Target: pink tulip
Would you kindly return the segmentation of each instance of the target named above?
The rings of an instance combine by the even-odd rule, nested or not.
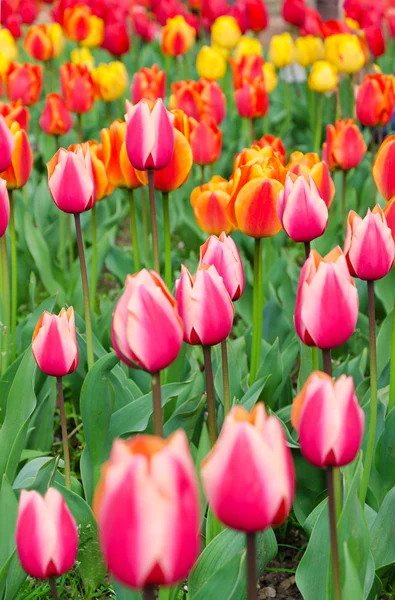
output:
[[[232,238],[227,236],[223,231],[219,237],[212,235],[208,238],[204,245],[200,246],[200,259],[199,266],[207,265],[208,266],[213,265],[221,277],[229,295],[232,300],[238,300],[244,291],[244,270],[240,255],[236,245]]]
[[[226,418],[217,442],[202,464],[201,477],[207,499],[216,517],[226,525],[234,529],[250,532],[260,531],[272,526],[280,525],[287,517],[292,506],[295,487],[295,477],[292,459],[280,422],[275,416],[267,416],[264,405],[258,402],[250,414],[241,406],[235,406]]]
[[[299,395],[294,399],[291,418],[293,426],[299,435],[299,441],[302,454],[311,463],[321,468],[332,466],[338,467],[346,465],[354,460],[361,446],[364,428],[364,413],[359,404],[356,396],[352,377],[341,376],[336,382],[325,373],[315,371],[309,377]]]
[[[127,100],[127,112],[125,119],[127,123],[126,136],[125,140],[128,157],[133,167],[139,170],[157,170],[162,169],[169,165],[174,152],[175,138],[173,123],[174,115],[165,109],[162,99],[158,98],[154,104],[150,103],[146,100],[142,100],[133,107]]]
[[[199,267],[193,278],[184,265],[181,269],[181,277],[176,283],[176,297],[179,313],[184,323],[184,341],[194,345],[213,346],[226,339],[232,328],[234,309],[232,301],[221,277],[214,266],[203,265]]]
[[[171,585],[186,577],[198,556],[199,546],[199,524],[200,518],[198,485],[186,435],[182,430],[178,430],[167,439],[146,435],[136,436],[127,442],[119,439],[114,442],[109,460],[103,468],[101,479],[96,491],[93,506],[98,522],[101,545],[105,560],[113,576],[122,583],[135,588],[140,588],[146,585]]]
[[[8,226],[10,213],[10,206],[9,199],[6,182],[4,179],[0,179],[0,238],[4,235]]]
[[[33,333],[32,344],[32,351],[35,359],[40,369],[47,375],[57,377],[62,377],[74,371],[78,365],[78,348],[76,335],[74,311],[72,307],[68,307],[67,312],[63,307],[58,316],[45,311],[40,318]]]
[[[67,213],[73,214],[77,214],[85,211],[91,209],[95,202],[96,198],[91,155],[89,145],[87,144],[83,147],[77,144],[73,150],[60,149],[47,165],[48,171],[48,185],[53,199],[58,208]]]
[[[15,138],[6,124],[4,117],[0,114],[0,172],[5,171],[11,165],[12,157],[13,152],[15,144]]]
[[[373,281],[385,277],[390,270],[394,261],[395,251],[395,247],[390,227],[387,225],[386,216],[378,204],[372,211],[368,210],[367,216],[363,219],[353,211],[350,211],[347,224],[347,232],[344,249],[351,275],[355,276],[361,279]]]
[[[302,175],[296,177],[289,173],[286,178],[284,190],[280,192],[277,205],[277,210],[278,216],[287,235],[295,242],[309,242],[323,234],[327,226],[328,220],[328,209],[326,203],[321,197],[318,188],[310,174],[308,180]]]
[[[130,367],[143,369],[153,374],[169,366],[178,356],[182,344],[183,332],[182,321],[177,311],[176,302],[169,292],[160,276],[154,272],[144,269],[133,275],[128,275],[125,284],[125,290],[118,302],[113,313],[112,330],[112,342],[114,349],[121,360]]]
[[[358,316],[358,293],[348,268],[346,258],[338,246],[323,258],[314,250],[306,261],[301,272],[297,293],[294,320],[296,332],[302,342],[309,346],[317,346],[322,349],[334,348],[346,342],[354,331]]]
[[[61,494],[54,488],[49,488],[43,498],[37,491],[21,491],[16,529],[16,544],[19,557],[23,568],[30,576],[43,579],[54,576],[59,576],[70,570],[75,563],[78,546],[78,536],[76,523]]]

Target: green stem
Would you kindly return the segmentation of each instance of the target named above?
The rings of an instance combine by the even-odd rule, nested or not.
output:
[[[91,213],[92,237],[92,289],[91,302],[92,310],[94,310],[95,305],[97,282],[97,222],[96,205],[94,204],[91,209]]]
[[[54,92],[54,76],[53,61],[52,59],[48,61],[47,62],[47,70],[48,76],[47,80],[48,82],[48,94]]]
[[[149,243],[149,235],[147,215],[146,198],[146,189],[143,187],[141,187],[141,197],[142,215],[144,243],[144,254],[148,263]]]
[[[65,410],[63,390],[62,381],[62,377],[57,377],[57,384],[58,404],[60,412],[61,428],[62,435],[63,453],[64,464],[65,478],[65,487],[70,490],[70,460],[68,440],[67,425]]]
[[[214,383],[211,356],[211,348],[208,346],[203,346],[204,361],[206,382],[206,386],[208,409],[208,425],[210,444],[212,448],[216,442],[217,436],[215,402]]]
[[[68,214],[67,215],[67,226],[68,244],[69,264],[70,277],[71,279],[72,266],[73,268],[74,260],[74,246],[73,242],[72,225],[72,215]]]
[[[319,370],[319,360],[318,349],[315,345],[311,348],[312,352],[312,365],[313,371],[315,371]]]
[[[53,600],[59,600],[59,597],[57,591],[55,580],[55,578],[51,577],[48,580],[50,587]]]
[[[3,294],[3,321],[4,329],[3,336],[1,368],[1,375],[8,369],[9,351],[10,323],[10,287],[9,274],[8,253],[7,248],[6,237],[5,235],[0,238],[0,245],[1,265],[3,288],[2,290]]]
[[[311,243],[309,242],[304,242],[305,258],[307,260],[309,258],[311,249]]]
[[[130,219],[131,219],[131,239],[133,248],[134,268],[134,272],[140,271],[140,261],[139,248],[137,228],[137,222],[135,202],[134,195],[134,190],[130,188],[129,193]]]
[[[90,370],[94,363],[93,345],[92,336],[92,328],[89,295],[89,289],[86,265],[84,248],[80,218],[80,214],[74,214],[76,231],[81,274],[83,292],[84,306],[85,320],[86,338],[87,354],[88,370]]]
[[[284,100],[285,106],[286,120],[285,118],[286,127],[285,131],[289,131],[291,127],[292,121],[292,91],[291,84],[284,82]]]
[[[83,142],[83,128],[82,117],[82,113],[77,113],[77,131],[78,141],[81,145]]]
[[[165,282],[169,290],[171,290],[172,282],[172,274],[171,251],[171,238],[170,221],[169,198],[169,193],[163,191],[162,196],[163,209],[164,229],[164,239],[165,261]]]
[[[342,174],[342,205],[341,203],[342,209],[342,226],[345,227],[347,222],[346,205],[347,180],[347,171],[343,169]]]
[[[349,117],[354,118],[354,102],[355,104],[354,95],[354,87],[353,74],[349,74],[349,81],[350,91],[349,95],[350,101],[350,113]]]
[[[255,120],[256,119],[253,118],[249,119],[250,129],[250,141],[252,145],[256,140],[256,125]]]
[[[394,408],[395,404],[395,306],[394,304],[392,327],[392,334],[391,349],[390,372],[390,387],[389,394],[388,413]]]
[[[374,295],[374,281],[367,281],[368,291],[368,303],[369,325],[370,364],[370,389],[371,393],[370,404],[370,418],[364,468],[360,491],[360,500],[363,507],[364,507],[366,496],[368,490],[370,475],[374,452],[376,431],[377,413],[377,369],[376,346],[375,300]]]
[[[9,190],[10,214],[10,219],[11,251],[11,294],[12,300],[11,305],[12,309],[11,318],[11,350],[12,362],[14,362],[16,355],[16,334],[17,312],[17,298],[18,294],[17,283],[17,253],[16,240],[15,217],[14,194],[13,190]]]
[[[316,116],[315,127],[314,150],[316,153],[320,153],[321,146],[322,132],[323,107],[323,94],[318,94],[317,105]]]
[[[154,174],[153,170],[148,170],[149,194],[150,210],[151,220],[152,240],[153,260],[154,270],[160,275],[160,263],[159,252],[158,233],[156,211],[155,189]]]
[[[260,359],[263,317],[262,268],[262,238],[255,238],[254,265],[253,299],[253,320],[252,343],[252,350],[250,374],[250,386],[255,382],[257,373],[260,365]]]
[[[332,562],[333,586],[334,600],[341,600],[342,596],[340,574],[340,567],[338,543],[336,512],[335,501],[334,478],[333,467],[327,467],[327,474],[328,496],[329,515],[331,550]]]
[[[204,185],[205,183],[205,165],[200,165],[201,175],[201,185]]]
[[[154,426],[154,433],[156,436],[163,437],[163,416],[161,394],[161,390],[160,373],[158,372],[152,375],[152,398],[153,404]]]
[[[257,569],[256,546],[256,536],[255,532],[248,532],[246,535],[247,571],[247,600],[256,600],[257,596]]]
[[[59,213],[59,255],[60,267],[63,274],[65,274],[66,270],[66,230],[65,232],[66,224],[66,213],[60,210]]]
[[[227,346],[227,341],[226,339],[221,342],[222,369],[223,383],[223,393],[224,413],[225,418],[230,410],[230,398],[229,375],[228,357]]]

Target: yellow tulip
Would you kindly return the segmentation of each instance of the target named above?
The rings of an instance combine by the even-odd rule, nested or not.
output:
[[[296,38],[295,45],[295,61],[302,66],[305,67],[311,66],[316,61],[324,58],[324,45],[322,40],[318,37],[310,35]]]
[[[207,46],[203,46],[197,55],[196,64],[196,68],[199,76],[209,80],[216,80],[221,79],[225,76],[227,67],[226,59],[220,51],[216,48]]]
[[[2,51],[0,51],[0,79],[5,79],[8,69],[10,62]],[[1,85],[1,81],[0,80],[0,85]]]
[[[282,34],[273,36],[271,39],[269,47],[269,60],[274,64],[276,68],[282,68],[289,65],[294,61],[295,55],[295,46],[292,37],[288,31]]]
[[[97,68],[92,70],[92,77],[96,86],[97,95],[102,101],[109,102],[116,100],[122,96],[126,89],[128,81],[127,71],[125,65],[119,61],[115,61],[108,64],[101,63]]]
[[[94,15],[90,15],[90,32],[88,36],[83,40],[79,43],[84,47],[93,48],[99,46],[103,42],[104,38],[104,21],[100,18]]]
[[[92,69],[93,69],[95,65],[95,61],[93,56],[88,48],[77,48],[72,50],[70,54],[71,60],[72,63],[78,65],[84,65]]]
[[[48,34],[51,40],[53,47],[53,56],[58,57],[63,52],[64,46],[64,39],[62,27],[59,23],[53,23],[48,26]]]
[[[278,82],[278,78],[275,67],[272,63],[265,63],[262,68],[263,71],[265,87],[268,94],[270,94],[277,86]]]
[[[357,32],[360,28],[359,23],[356,21],[350,18],[346,18],[345,20],[348,27],[353,30]]]
[[[359,71],[365,63],[365,56],[358,37],[352,34],[344,33],[330,36],[325,39],[325,59],[332,63],[337,68],[339,72],[351,74]]]
[[[234,48],[238,43],[242,35],[240,28],[235,18],[227,15],[224,15],[217,18],[214,22],[211,29],[211,36],[213,45],[218,45],[228,49]]]
[[[16,60],[18,53],[17,45],[15,40],[13,36],[9,30],[5,28],[0,28],[0,48],[6,59],[10,62],[12,62]]]
[[[338,76],[336,68],[329,62],[324,60],[320,60],[315,62],[310,73],[308,80],[308,84],[311,90],[321,93],[325,93],[334,91],[338,84]]]
[[[243,56],[258,55],[262,55],[262,46],[259,39],[246,36],[242,36],[239,41],[234,51],[234,56],[237,61]]]

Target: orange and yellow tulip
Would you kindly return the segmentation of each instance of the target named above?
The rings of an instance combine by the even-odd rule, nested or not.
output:
[[[358,166],[367,151],[367,147],[363,137],[358,127],[352,119],[340,120],[339,118],[334,125],[331,124],[327,126],[326,141],[323,146],[322,154],[324,159],[328,164],[331,170],[337,169],[348,170]]]
[[[15,121],[19,123],[20,127],[26,131],[28,131],[29,124],[30,118],[30,112],[28,108],[24,106],[21,100],[17,100],[9,103],[1,102],[0,100],[0,113],[5,119],[5,121],[9,127]]]
[[[237,195],[234,202],[234,213],[238,229],[245,234],[255,238],[271,237],[277,234],[283,228],[277,214],[277,203],[280,192],[283,190],[283,185],[275,179],[270,179],[263,177],[259,177],[251,180],[243,186]]]
[[[57,23],[47,24],[35,25],[30,28],[27,33],[24,42],[24,48],[29,55],[34,59],[41,61],[49,61],[60,55],[64,47],[64,41],[61,26]]]
[[[223,178],[216,176],[211,179],[210,182],[196,188],[192,191],[190,200],[196,220],[200,228],[209,235],[219,235],[224,231],[227,235],[235,229],[228,215],[228,208],[231,198],[231,190],[232,184]]]
[[[126,123],[120,120],[115,120],[111,125],[109,129],[102,129],[100,134],[103,160],[109,181],[114,187],[121,188],[135,189],[142,185],[137,176],[135,169],[131,164],[127,155],[125,142],[126,128]]]
[[[296,151],[291,154],[289,162],[287,166],[288,171],[297,175],[303,174],[308,181],[309,175],[311,175],[319,191],[321,197],[329,208],[333,201],[335,194],[335,185],[330,175],[328,164],[320,159],[319,155],[315,153],[310,153],[304,154],[298,151]]]
[[[10,64],[6,76],[6,91],[8,99],[11,101],[21,100],[24,105],[29,106],[37,103],[40,97],[43,81],[43,71],[42,66],[28,63],[22,64],[15,62]]]
[[[186,54],[195,43],[196,33],[194,28],[188,24],[182,15],[178,15],[168,19],[162,30],[161,50],[165,56],[178,56]]]
[[[23,187],[28,181],[33,165],[33,154],[31,149],[26,131],[20,127],[19,123],[15,122],[11,125],[10,130],[14,137],[15,143],[10,166],[4,171],[0,175],[2,179],[6,180],[8,189],[11,190]]]

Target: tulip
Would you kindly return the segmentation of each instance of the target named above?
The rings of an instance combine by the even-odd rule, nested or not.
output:
[[[324,55],[324,45],[320,37],[309,35],[301,37],[298,37],[295,42],[295,62],[304,67],[312,66],[316,61],[323,59]]]
[[[0,45],[1,51],[4,55],[8,62],[9,63],[15,61],[18,55],[18,49],[16,41],[10,30],[4,27],[0,28]]]
[[[130,48],[130,38],[126,20],[120,19],[114,20],[113,14],[110,14],[105,23],[104,34],[104,39],[101,45],[101,47],[105,49],[114,56],[119,57],[129,52]]]
[[[211,38],[213,44],[227,49],[231,49],[235,47],[241,38],[242,33],[238,23],[234,17],[226,15],[217,17],[211,28]]]
[[[28,131],[30,119],[30,113],[29,109],[22,104],[21,100],[17,100],[10,103],[0,102],[0,113],[4,118],[6,123],[9,128],[14,121],[19,123],[20,127],[26,131]],[[1,164],[0,169],[1,171]]]
[[[142,39],[148,42],[152,42],[157,36],[159,32],[159,27],[157,23],[151,20],[148,14],[139,7],[135,7],[131,12],[132,25],[134,33]]]
[[[244,82],[247,81],[251,83],[257,78],[262,77],[263,73],[264,59],[258,55],[253,55],[251,56],[243,56],[238,60],[230,59],[231,67],[232,67],[233,83],[235,90],[241,88]]]
[[[291,36],[289,32],[284,33],[279,35],[275,35],[271,38],[269,48],[269,60],[274,64],[276,68],[282,68],[289,65],[294,61],[295,55],[295,47]]]
[[[279,159],[282,165],[285,165],[286,161],[286,151],[283,143],[281,138],[277,138],[272,135],[264,135],[254,144],[262,148],[268,147],[272,148]]]
[[[155,585],[171,585],[186,578],[198,555],[200,515],[198,483],[186,435],[182,430],[178,430],[165,440],[155,436],[139,435],[128,441],[114,440],[109,461],[104,466],[99,484],[95,494],[93,506],[98,523],[101,546],[107,566],[114,577],[122,583],[134,588]]]
[[[338,246],[323,258],[313,249],[302,269],[299,281],[296,302],[294,320],[296,332],[303,343],[309,346],[317,346],[321,349],[330,349],[341,345],[347,341],[353,333],[357,322],[358,314],[358,293],[348,268],[346,258]]]
[[[12,150],[11,164],[4,171],[0,173],[0,177],[6,180],[8,190],[18,189],[24,186],[29,178],[33,165],[33,154],[29,142],[28,137],[25,130],[21,129],[19,123],[14,122],[4,136],[2,158],[5,164],[8,160],[10,147]],[[10,132],[14,138],[13,143],[7,133]],[[3,120],[0,118],[0,128],[3,127]]]
[[[10,214],[10,206],[8,193],[5,179],[0,179],[0,239],[4,236],[8,226]]]
[[[73,122],[71,114],[67,109],[61,96],[55,93],[52,93],[47,95],[44,108],[39,121],[39,125],[47,135],[60,136],[65,135],[73,126]]]
[[[196,60],[196,68],[199,75],[201,77],[211,81],[215,81],[224,77],[226,73],[227,66],[226,59],[223,55],[220,50],[215,47],[204,45],[199,51]]]
[[[24,42],[24,48],[29,55],[34,59],[41,61],[48,61],[60,55],[63,50],[64,44],[61,26],[57,23],[36,25],[30,28],[27,33]]]
[[[313,64],[311,71],[308,78],[308,85],[311,90],[320,94],[334,92],[338,85],[338,76],[336,68],[330,62],[323,60],[319,60]]]
[[[296,151],[291,154],[289,162],[287,166],[288,171],[297,175],[302,174],[308,179],[308,176],[311,175],[319,191],[319,194],[329,209],[335,195],[335,186],[333,180],[331,179],[328,166],[326,162],[320,160],[319,155],[314,153],[308,153],[304,155],[300,151]]]
[[[288,173],[286,180],[284,189],[280,192],[277,205],[277,213],[283,227],[289,237],[294,241],[308,243],[323,234],[327,226],[328,220],[328,209],[323,199],[320,197],[318,189],[313,179],[310,174],[308,182],[303,175],[297,176]]]
[[[194,28],[190,26],[182,15],[178,15],[168,19],[162,30],[161,51],[166,56],[172,56],[174,57],[183,55],[188,52],[195,42],[196,34]]]
[[[119,61],[115,61],[107,64],[101,63],[97,68],[92,70],[92,76],[97,97],[105,102],[111,102],[122,97],[126,89],[128,81],[127,71],[125,65]]]
[[[323,146],[322,154],[324,159],[328,164],[331,170],[337,169],[348,170],[357,167],[367,151],[367,147],[363,137],[358,127],[352,119],[341,120],[339,118],[334,125],[330,124],[327,126],[326,141]]]
[[[16,530],[16,543],[18,555],[23,568],[30,576],[43,579],[61,575],[69,571],[75,563],[78,547],[78,535],[76,523],[64,499],[58,490],[49,487],[43,498],[37,491],[30,491],[22,490],[19,503]]]
[[[224,231],[227,235],[235,229],[228,215],[228,209],[231,199],[231,184],[220,177],[214,177],[210,182],[193,190],[190,199],[196,221],[201,229],[209,235],[219,235]]]
[[[103,43],[105,34],[105,25],[104,20],[94,15],[91,15],[89,21],[89,32],[87,36],[80,42],[81,46],[88,48],[92,48],[100,46]]]
[[[303,26],[305,19],[306,10],[307,8],[304,0],[284,0],[282,7],[282,15],[284,20],[294,26],[299,27]]]
[[[384,35],[382,27],[380,23],[376,23],[364,28],[365,38],[368,44],[369,49],[375,59],[385,54],[386,48],[386,44]]]
[[[358,91],[356,102],[356,115],[361,124],[370,127],[374,127],[378,125],[386,125],[391,121],[394,110],[395,101],[395,97],[392,76],[377,74],[373,75],[366,75]]]
[[[393,135],[385,138],[385,139],[378,151],[372,171],[374,180],[378,188],[381,195],[388,201],[395,195],[395,178],[395,174],[393,165],[395,165],[395,135]]]
[[[93,70],[95,64],[95,60],[91,52],[88,48],[84,47],[78,47],[70,52],[71,62],[74,65],[81,65],[88,68],[89,71]]]
[[[252,119],[263,117],[266,115],[269,108],[269,102],[263,77],[258,77],[251,83],[247,81],[243,83],[242,87],[235,91],[235,101],[238,112],[241,117]]]
[[[15,138],[8,127],[4,118],[1,114],[0,117],[0,138],[1,142],[0,163],[0,171],[4,171],[11,165],[13,153],[15,145]]]
[[[75,371],[78,365],[78,348],[76,334],[74,311],[72,306],[66,311],[63,307],[58,316],[45,311],[38,321],[33,334],[32,345],[32,352],[38,366],[46,375],[56,377],[62,377]]]
[[[250,181],[243,186],[237,195],[234,205],[234,212],[238,228],[245,234],[255,238],[271,237],[277,234],[281,229],[281,223],[277,214],[277,203],[280,193],[283,189],[283,185],[277,180],[258,177]]]
[[[171,109],[180,109],[187,115],[198,121],[209,119],[213,119],[218,125],[224,120],[226,112],[226,100],[223,92],[219,84],[205,79],[201,79],[197,82],[193,81],[185,81],[177,82],[172,84],[172,95],[170,98],[169,105]]]
[[[362,68],[365,63],[365,56],[359,40],[356,35],[345,33],[338,34],[332,35],[325,39],[325,59],[333,64],[339,72],[348,74],[357,73]]]
[[[266,91],[269,95],[276,88],[278,83],[278,79],[276,71],[274,65],[271,63],[266,62],[262,67]]]
[[[390,270],[393,264],[395,256],[395,246],[390,227],[387,224],[385,215],[379,205],[376,205],[373,211],[368,210],[367,216],[363,219],[353,211],[350,211],[347,224],[347,234],[345,242],[344,251],[349,267],[351,275],[355,276],[363,280],[372,281],[380,279],[386,276]]]
[[[100,134],[102,147],[103,159],[110,184],[116,187],[132,189],[140,187],[141,183],[137,176],[134,168],[131,164],[127,155],[125,140],[126,128],[126,123],[118,119],[111,124],[110,129],[102,129]]]
[[[82,144],[83,148],[89,147],[92,163],[92,170],[96,201],[99,201],[113,193],[114,187],[109,180],[107,174],[103,149],[102,145],[91,139],[89,142]],[[74,150],[78,145],[71,145],[68,150]],[[95,210],[95,204],[91,209]]]
[[[200,257],[199,266],[202,267],[203,265],[214,266],[222,279],[230,298],[234,301],[240,298],[244,290],[244,270],[240,255],[236,245],[232,238],[223,232],[218,236],[212,234],[200,248]]]
[[[235,60],[238,61],[244,56],[262,56],[262,46],[258,38],[252,38],[248,36],[242,36],[239,41],[233,53]]]
[[[15,62],[10,64],[6,77],[6,91],[8,99],[13,101],[20,99],[22,103],[28,106],[37,103],[40,97],[42,86],[43,74],[43,70],[41,66],[27,63],[21,64]]]
[[[70,214],[77,214],[91,209],[96,199],[91,154],[89,146],[76,145],[73,150],[65,150],[61,147],[47,165],[48,173],[48,184],[51,195],[55,203],[60,210]]]
[[[321,468],[331,466],[338,467],[346,465],[353,461],[357,455],[361,446],[364,428],[364,413],[359,404],[356,396],[352,377],[342,376],[336,381],[326,374],[315,370],[308,378],[302,390],[293,402],[291,417],[292,424],[299,435],[300,448],[303,455],[309,462]]]
[[[214,120],[198,122],[194,119],[190,118],[191,131],[190,136],[190,140],[193,156],[193,161],[199,165],[206,165],[215,163],[219,158],[222,148],[222,133]]]
[[[64,12],[63,29],[66,37],[77,42],[81,42],[87,38],[90,34],[91,26],[91,20],[92,14],[90,8],[86,5],[77,5],[66,9]]]
[[[80,65],[75,65],[67,62],[59,68],[62,94],[65,101],[66,108],[70,111],[80,114],[89,112],[93,106],[95,98],[94,89],[94,84],[90,70],[86,66]]]
[[[247,28],[252,31],[257,33],[262,31],[266,29],[269,23],[269,17],[267,9],[264,0],[244,0],[244,5],[246,13],[248,23]]]
[[[151,68],[141,68],[133,77],[133,82],[130,90],[132,98],[134,104],[137,104],[140,100],[144,98],[154,102],[159,98],[164,99],[166,88],[166,72],[159,69],[158,65],[154,64]]]
[[[1,375],[5,373],[8,367],[10,340],[11,319],[10,316],[10,292],[9,269],[7,244],[5,235],[10,219],[10,203],[5,179],[0,179],[0,254],[1,264],[2,290],[3,310],[2,315],[3,333],[2,338]]]

